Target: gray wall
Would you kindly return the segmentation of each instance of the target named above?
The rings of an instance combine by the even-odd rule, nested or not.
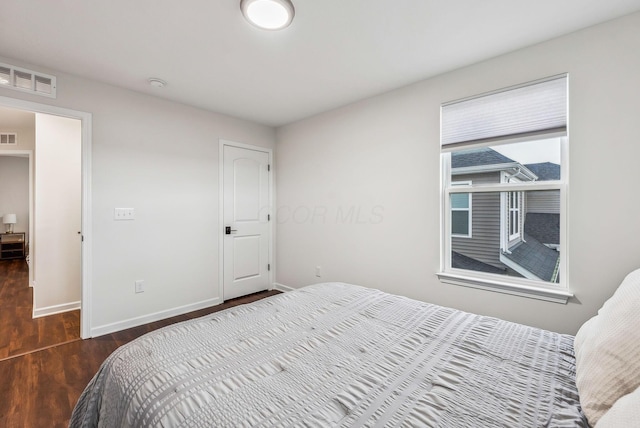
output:
[[[26,239],[29,240],[29,159],[26,157],[21,157],[4,155],[0,151],[0,233],[5,233],[5,226],[2,222],[2,215],[10,213],[16,214],[17,223],[14,226],[14,232],[25,232]]]
[[[0,152],[16,150],[35,150],[35,113],[13,109],[5,108],[0,105],[0,131],[4,132],[17,133],[17,145],[13,146],[4,146],[0,148]]]
[[[277,281],[293,288],[325,280],[347,281],[477,313],[491,315],[560,332],[573,333],[610,297],[625,275],[640,265],[640,229],[636,169],[640,157],[638,107],[640,56],[640,12],[458,70],[298,122],[278,129],[277,164],[278,205],[290,209],[319,207],[327,215],[317,220],[278,218],[277,255]],[[566,305],[440,283],[435,274],[440,270],[440,105],[445,102],[565,72],[569,73],[570,88],[568,246],[568,283],[575,296]],[[362,222],[337,222],[332,214],[351,205],[361,208]],[[614,227],[624,223],[626,239],[621,239]],[[315,266],[322,266],[323,278],[315,277]],[[370,215],[375,207],[382,217]]]
[[[275,147],[275,132],[273,128],[123,89],[8,58],[0,58],[3,62],[57,76],[57,99],[27,94],[0,87],[0,96],[15,98],[92,113],[92,238],[91,319],[92,329],[104,332],[146,322],[170,312],[184,312],[194,307],[219,303],[218,273],[219,204],[218,179],[219,138],[271,148]],[[117,222],[113,218],[114,207],[131,207],[136,209],[135,221]],[[134,294],[134,280],[145,279],[146,292]],[[175,222],[176,215],[183,219],[179,224]]]

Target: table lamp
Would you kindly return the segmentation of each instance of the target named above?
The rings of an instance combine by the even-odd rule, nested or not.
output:
[[[6,233],[13,233],[13,227],[16,222],[17,222],[16,215],[17,214],[5,214],[3,217],[3,222],[5,225],[6,229]]]

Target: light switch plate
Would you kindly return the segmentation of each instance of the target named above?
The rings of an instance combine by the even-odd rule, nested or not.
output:
[[[114,220],[134,220],[135,218],[135,209],[133,208],[115,208],[114,211]]]

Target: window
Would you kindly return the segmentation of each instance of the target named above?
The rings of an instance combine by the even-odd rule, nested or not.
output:
[[[459,193],[451,195],[451,235],[461,237],[471,237],[472,223],[472,209],[471,194],[467,193]],[[452,182],[451,186],[471,185],[472,181],[465,181],[463,182]]]
[[[508,226],[509,230],[509,240],[514,240],[520,238],[520,208],[521,204],[522,192],[508,192],[509,208]]]
[[[442,219],[443,246],[440,279],[445,282],[565,303],[571,295],[567,286],[565,217],[568,138],[566,130],[567,116],[567,75],[563,75],[442,105],[442,122],[443,214]]]

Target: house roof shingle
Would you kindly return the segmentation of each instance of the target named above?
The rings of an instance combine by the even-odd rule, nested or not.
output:
[[[525,217],[524,229],[527,234],[544,244],[550,244],[559,245],[560,218],[560,214],[544,213],[527,213]]]
[[[545,162],[541,163],[528,164],[523,165],[538,176],[538,181],[560,180],[560,173],[561,169],[560,165],[549,162]]]
[[[505,257],[533,274],[537,277],[545,281],[556,282],[558,277],[557,269],[560,253],[547,247],[533,237],[525,233],[524,235],[525,241],[519,244],[511,250],[511,254],[504,252]]]
[[[458,168],[485,165],[493,165],[507,163],[514,163],[515,161],[503,155],[488,147],[483,147],[481,148],[466,150],[452,153],[451,162],[452,168]]]
[[[457,252],[452,251],[452,267],[455,268],[475,271],[477,272],[481,272],[499,274],[504,274],[507,272],[505,270],[488,264],[475,259],[469,257]]]

